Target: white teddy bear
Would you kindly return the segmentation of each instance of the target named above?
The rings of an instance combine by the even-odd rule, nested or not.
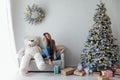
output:
[[[39,70],[44,70],[45,68],[45,63],[43,59],[41,54],[42,50],[41,49],[38,45],[39,45],[40,38],[38,37],[27,37],[24,39],[25,47],[23,47],[23,48],[19,50],[18,54],[18,58],[21,58],[19,57],[23,56],[20,64],[20,71],[19,69],[20,73],[20,74],[25,75],[28,71],[29,64],[31,60],[31,59],[35,59],[36,64]]]

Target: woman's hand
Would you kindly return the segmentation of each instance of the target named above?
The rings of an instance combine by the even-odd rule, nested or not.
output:
[[[54,60],[58,59],[57,58],[55,54],[54,56]]]
[[[56,55],[56,51],[54,51],[54,60],[58,59],[57,58]]]

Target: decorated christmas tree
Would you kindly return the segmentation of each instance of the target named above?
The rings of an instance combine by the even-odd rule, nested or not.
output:
[[[84,45],[84,49],[83,50],[80,58],[81,60],[81,64],[84,68],[88,66],[90,66],[95,70],[105,70],[112,67],[117,63],[118,59],[118,45],[115,44],[115,40],[117,40],[113,37],[111,27],[111,22],[109,17],[106,13],[106,11],[105,4],[101,2],[98,6],[97,4],[98,8],[95,10],[97,11],[94,16],[93,19],[95,23],[94,23],[92,28],[90,29],[88,38],[87,39],[87,40]]]

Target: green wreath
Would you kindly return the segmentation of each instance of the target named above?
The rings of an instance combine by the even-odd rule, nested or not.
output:
[[[45,14],[43,10],[42,11],[42,7],[41,9],[38,5],[33,4],[31,8],[28,4],[28,7],[26,8],[25,19],[25,20],[29,22],[29,24],[37,24],[41,23],[45,16]]]

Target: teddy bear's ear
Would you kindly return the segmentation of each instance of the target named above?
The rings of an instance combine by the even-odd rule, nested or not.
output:
[[[24,40],[28,38],[28,36],[26,36],[25,35]]]
[[[41,39],[37,36],[34,36],[33,38],[38,41]]]
[[[36,39],[39,40],[41,38],[37,36],[36,35]]]

